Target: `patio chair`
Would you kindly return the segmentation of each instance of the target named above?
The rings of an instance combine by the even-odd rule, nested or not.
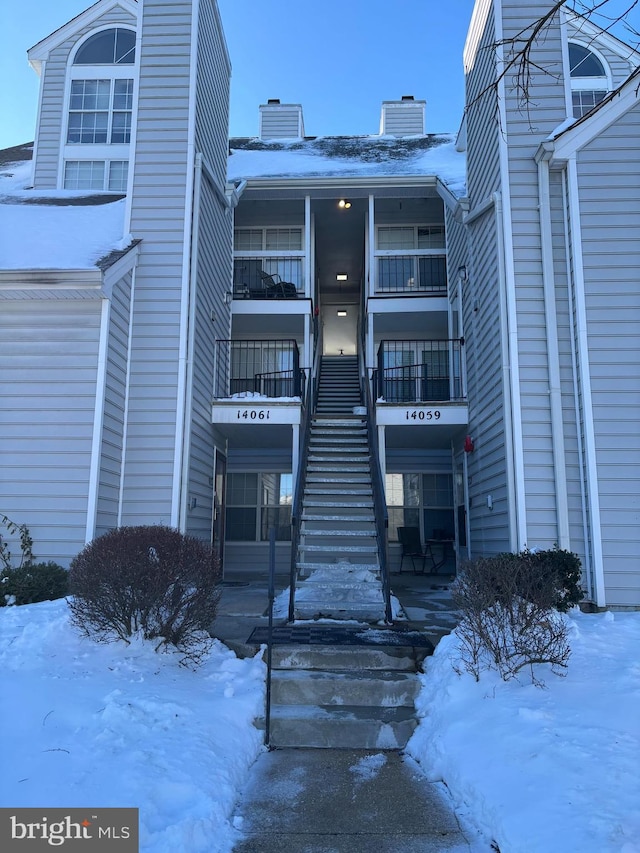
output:
[[[260,276],[265,289],[265,294],[266,298],[293,298],[297,297],[297,288],[295,283],[283,281],[277,273],[271,274],[264,271],[260,271]]]
[[[401,574],[404,560],[406,557],[410,558],[412,563],[414,574],[421,574],[425,572],[426,561],[430,559],[432,568],[436,569],[436,563],[430,545],[423,545],[420,538],[420,532],[418,527],[398,527],[398,538],[402,547],[402,553],[399,571]],[[421,569],[417,568],[417,563],[421,563]]]

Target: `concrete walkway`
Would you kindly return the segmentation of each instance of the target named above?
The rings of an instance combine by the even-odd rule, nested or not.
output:
[[[320,749],[284,749],[263,753],[253,767],[249,784],[237,804],[234,823],[239,836],[233,853],[490,853],[491,849],[473,830],[463,829],[441,786],[428,782],[413,760],[396,752],[378,752]]]

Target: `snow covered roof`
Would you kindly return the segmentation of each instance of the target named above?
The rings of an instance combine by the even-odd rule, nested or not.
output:
[[[450,134],[438,135],[431,134],[411,137],[379,136],[320,137],[294,141],[235,138],[230,139],[230,154],[227,177],[233,181],[255,178],[387,177],[436,176],[456,196],[465,195],[465,155],[455,149],[455,136]]]
[[[6,152],[0,152],[0,270],[30,270],[34,269],[69,270],[104,269],[120,257],[130,242],[129,238],[123,240],[125,200],[118,196],[75,191],[26,189],[31,184],[32,166],[30,159],[31,146],[19,146]]]

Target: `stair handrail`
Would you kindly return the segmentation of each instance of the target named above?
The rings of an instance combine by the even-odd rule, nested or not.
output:
[[[291,524],[291,552],[288,621],[293,623],[295,612],[295,597],[297,566],[304,492],[306,484],[307,461],[313,411],[316,405],[320,358],[322,350],[322,338],[321,333],[314,340],[315,345],[313,362],[303,401],[299,444],[298,467],[293,493]]]
[[[386,502],[384,483],[380,463],[376,424],[375,410],[368,373],[361,347],[359,355],[361,391],[367,414],[366,419],[369,449],[371,478],[373,491],[374,509],[378,555],[385,607],[385,622],[392,623],[391,597],[389,568],[387,555],[388,513]]]

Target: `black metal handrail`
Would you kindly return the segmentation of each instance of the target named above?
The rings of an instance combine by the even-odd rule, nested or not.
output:
[[[300,376],[300,356],[296,339],[269,339],[235,340],[217,339],[214,384],[214,398],[225,398],[244,392],[255,392],[269,397],[290,396],[301,396],[302,388],[298,388],[298,393],[293,393],[295,388],[302,385],[303,381]],[[270,367],[284,367],[284,370],[271,370]]]
[[[317,392],[320,354],[322,350],[322,342],[320,338],[315,338],[315,348],[313,364],[303,400],[302,417],[300,431],[298,469],[293,491],[291,526],[291,553],[288,622],[294,621],[295,611],[295,597],[298,553],[300,538],[301,519],[303,507],[303,501],[306,479],[309,443],[313,411],[315,407]]]
[[[367,412],[366,421],[370,454],[370,466],[373,494],[378,556],[385,606],[385,622],[392,623],[391,595],[389,569],[387,556],[388,516],[384,485],[380,464],[375,417],[375,409],[366,367],[362,353],[365,348],[361,347],[359,356],[361,389]]]
[[[461,349],[464,343],[463,337],[456,339],[381,341],[377,356],[377,369],[373,374],[376,399],[382,398],[387,402],[422,402],[463,400],[464,396],[462,377],[462,360]]]

